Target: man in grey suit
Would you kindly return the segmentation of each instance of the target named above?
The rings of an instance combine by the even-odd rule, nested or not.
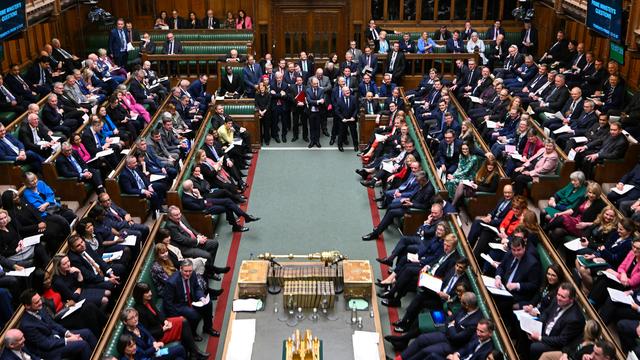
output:
[[[329,77],[325,76],[322,68],[318,68],[316,71],[316,75],[309,78],[308,82],[307,87],[311,87],[313,79],[318,79],[318,86],[322,91],[324,95],[325,103],[329,103],[329,97],[331,93],[332,85]],[[330,136],[327,129],[327,120],[326,116],[321,116],[321,126],[322,132],[324,136]]]

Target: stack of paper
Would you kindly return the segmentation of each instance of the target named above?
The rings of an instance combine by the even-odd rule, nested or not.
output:
[[[563,125],[563,126],[553,131],[553,133],[557,135],[560,134],[564,133],[568,133],[572,131],[571,127],[567,125]]]
[[[610,190],[618,194],[622,195],[634,188],[634,185],[626,184],[625,185],[624,183],[622,191],[616,187],[614,187]]]
[[[498,250],[505,252],[507,252],[507,250],[504,245],[501,244],[503,243],[489,243],[489,247],[493,249]]]
[[[581,238],[577,238],[570,241],[564,243],[564,246],[568,249],[572,251],[577,251],[586,247],[587,246],[582,245],[581,240]]]
[[[21,270],[16,270],[10,271],[5,274],[8,276],[25,277],[29,277],[31,273],[35,270],[35,267],[28,267],[30,268],[25,268]]]
[[[486,128],[493,129],[497,128],[496,127],[496,123],[495,121],[487,120],[485,122]]]
[[[28,237],[27,237],[22,240],[23,246],[24,248],[40,243],[42,235],[44,234],[39,234]]]
[[[262,301],[259,299],[237,299],[233,301],[233,312],[254,312],[258,310],[262,307]]]
[[[107,253],[103,253],[102,255],[102,259],[107,262],[113,261],[117,260],[121,258],[123,254],[123,250],[122,250],[114,252]]]
[[[253,345],[255,340],[256,324],[256,319],[235,319],[233,321],[231,333],[231,338],[228,345],[226,360],[251,360]]]
[[[631,305],[634,303],[632,296],[625,293],[625,292],[615,289],[611,288],[607,288],[608,292],[610,296],[611,300],[621,303]]]
[[[482,275],[482,279],[484,284],[489,292],[493,293],[492,294],[510,297],[514,296],[509,292],[509,291],[504,288],[504,286],[500,288],[495,287],[495,278]]]
[[[536,334],[541,334],[542,332],[542,322],[541,322],[531,317],[522,316],[518,318],[520,325],[521,329],[529,334],[538,333]]]
[[[379,359],[380,357],[378,349],[378,344],[380,339],[380,335],[375,332],[359,331],[355,331],[352,337],[353,341],[354,360],[364,360]]]
[[[437,292],[441,291],[443,282],[442,280],[431,275],[427,273],[423,273],[421,272],[419,276],[418,286],[426,288],[431,290],[437,293]]]
[[[499,234],[499,230],[495,227],[490,225],[483,222],[480,222],[480,225],[490,230],[491,230],[497,234]]]
[[[67,311],[62,315],[61,319],[63,319],[65,318],[74,312],[78,309],[81,308],[85,301],[85,299],[82,300],[74,304],[73,306],[69,307]]]
[[[123,245],[130,246],[135,246],[136,244],[137,239],[135,235],[129,235],[125,238],[124,242],[120,243]]]

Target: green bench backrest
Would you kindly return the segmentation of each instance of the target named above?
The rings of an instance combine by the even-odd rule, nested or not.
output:
[[[185,177],[182,179],[178,179],[179,183],[177,190],[178,196],[181,199],[183,192],[182,182],[188,178],[192,172],[195,162],[195,156],[192,156],[188,164],[186,164],[187,167],[185,173]],[[191,151],[195,153],[197,151],[202,148],[206,138],[206,134],[209,133],[212,127],[212,122],[208,119],[205,130],[204,135],[194,143],[192,145]]]
[[[242,104],[224,104],[224,112],[229,115],[253,115],[255,111],[255,107],[254,105]]]
[[[247,55],[247,45],[184,45],[183,48],[183,54],[228,54],[232,49],[236,49],[240,55]],[[157,54],[163,54],[163,49],[161,46],[157,46],[155,52]]]
[[[420,144],[419,138],[417,134],[416,129],[414,129],[413,124],[409,116],[407,116],[406,121],[408,128],[408,132],[411,138],[414,142],[416,151],[418,152],[421,158],[421,165],[423,169],[427,175],[431,183],[435,185],[436,183],[435,178],[433,173],[432,175],[431,169],[427,161],[427,157],[422,148]],[[435,189],[439,191],[443,189]]]
[[[517,32],[505,32],[505,39],[508,44],[518,44],[520,41],[520,32],[516,31]],[[403,34],[387,34],[387,40],[392,42],[401,40]],[[410,32],[411,36],[411,40],[415,42],[420,38],[422,32]],[[486,29],[481,30],[477,29],[479,39],[484,40],[485,36]],[[429,36],[433,36],[433,32],[428,32]]]

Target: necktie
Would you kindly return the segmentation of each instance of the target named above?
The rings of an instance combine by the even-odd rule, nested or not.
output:
[[[494,42],[496,40],[498,31],[497,28],[494,28],[494,34],[493,38]]]
[[[69,158],[69,160],[72,164],[78,173],[79,174],[83,173],[82,172],[82,168],[79,165],[75,158],[74,159],[73,155],[70,155]]]
[[[189,281],[185,279],[183,282],[185,289],[186,300],[188,304],[189,307],[191,307],[192,301],[190,291]]]
[[[180,225],[181,229],[187,233],[189,235],[191,239],[195,239],[197,238],[195,234],[181,221],[180,220]]]
[[[570,108],[569,114],[572,114],[574,110],[576,105],[576,101],[574,100],[571,105]]]
[[[378,38],[378,33],[376,29],[374,27],[372,31],[372,36],[374,41],[377,40],[378,40],[379,36]]]
[[[145,184],[141,177],[140,177],[135,169],[130,169],[131,172],[133,176],[136,181],[137,185],[140,190],[145,189]]]
[[[100,275],[100,276],[104,276],[104,274],[102,270],[101,270],[99,266],[93,258],[86,252],[86,251],[82,253],[82,257],[91,265],[94,271],[94,273]]]
[[[214,146],[209,146],[209,147],[213,154],[216,160],[217,161],[220,157],[217,153],[217,152]]]
[[[18,149],[20,148],[16,147],[6,136],[2,138],[3,142],[13,150],[16,155],[18,155],[20,150]]]
[[[178,19],[176,19],[178,18],[174,19],[174,29],[178,29]]]
[[[125,38],[124,32],[125,31],[121,30],[119,32],[121,43],[122,44],[121,49],[122,51],[126,51],[126,46],[127,42]]]
[[[345,98],[345,101],[347,109],[349,108],[349,100],[346,96]]]
[[[469,78],[467,83],[470,84],[471,84],[473,75],[474,74],[474,70],[472,70],[469,75]]]
[[[397,53],[398,52],[393,52],[393,53],[390,64],[389,69],[391,71],[393,71],[395,61]]]
[[[41,66],[40,71],[40,76],[39,85],[44,85],[46,80],[46,76],[45,71]]]
[[[371,59],[370,55],[367,55],[367,64],[370,68],[371,66]]]
[[[300,94],[302,91],[302,86],[298,85],[298,90],[297,94]]]
[[[546,101],[547,101],[552,98],[555,93],[556,92],[558,88],[556,87],[554,87],[554,88],[548,96],[547,95]]]
[[[37,144],[41,141],[41,139],[37,132],[37,128],[35,129],[31,128],[32,132],[34,143]]]
[[[15,77],[18,79],[18,80],[23,86],[25,90],[29,90],[29,87],[27,83],[18,75],[18,76]]]
[[[169,50],[169,54],[172,55],[174,50],[174,43],[172,40],[170,43]]]
[[[529,43],[530,41],[530,29],[528,29],[526,33],[525,40],[526,43]]]
[[[554,326],[561,314],[562,309],[559,307],[557,307],[555,313],[554,317],[548,322],[545,328],[545,335],[549,336]]]
[[[5,96],[7,100],[9,103],[15,101],[15,98],[3,85],[0,89]]]
[[[309,71],[307,69],[307,64],[306,60],[302,62],[303,67],[303,71],[305,72]]]
[[[111,212],[118,221],[122,221],[123,219],[118,213],[116,210],[111,207],[109,207],[110,212]]]
[[[452,157],[453,155],[453,144],[449,144],[451,145],[448,145],[447,153],[447,157]]]
[[[444,290],[445,293],[449,293],[454,285],[458,278],[457,274],[454,274],[448,283]]]
[[[213,27],[213,18],[209,17],[209,28],[212,29]]]
[[[368,112],[369,114],[373,114],[374,113],[373,111],[373,107],[371,102],[368,102]]]
[[[101,146],[101,142],[97,133],[94,133],[94,138],[96,142],[96,146],[99,147]]]
[[[253,64],[251,65],[250,66],[250,71],[253,73],[255,73]]]
[[[509,271],[509,276],[507,282],[507,283],[512,282],[513,279],[515,275],[516,270],[519,264],[519,260],[515,258],[511,265]]]

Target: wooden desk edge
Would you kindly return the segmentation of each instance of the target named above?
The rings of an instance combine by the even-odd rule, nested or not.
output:
[[[378,333],[379,340],[378,344],[379,360],[386,360],[386,355],[384,347],[384,340],[382,335],[382,331],[376,290],[372,281],[371,286],[371,297],[370,304],[373,308],[375,314],[374,323],[376,332]],[[226,360],[227,356],[228,346],[231,338],[233,323],[236,317],[236,313],[232,310],[228,320],[222,357],[222,360]],[[236,279],[234,293],[232,301],[238,298],[238,285]],[[310,262],[289,262],[288,265],[313,264]]]

